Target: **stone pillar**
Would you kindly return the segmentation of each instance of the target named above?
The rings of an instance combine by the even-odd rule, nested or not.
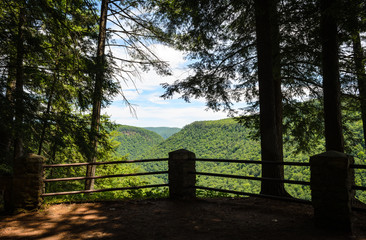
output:
[[[354,173],[350,166],[353,162],[353,157],[340,152],[333,151],[329,151],[324,153],[310,157],[311,181],[311,187],[312,203],[314,210],[314,216],[315,224],[320,227],[343,232],[352,232],[351,213],[351,200],[354,196],[354,192],[351,188],[354,181]]]
[[[11,195],[12,191],[12,176],[0,176],[0,190],[2,193],[4,208],[5,211],[7,212],[11,212],[12,210],[12,199]]]
[[[22,209],[31,210],[38,209],[42,202],[41,196],[43,188],[43,182],[42,178],[43,174],[43,166],[44,158],[41,156],[33,154],[26,154],[26,155],[15,160],[13,167],[13,175],[12,198],[12,206],[11,206],[13,210]]]
[[[188,172],[195,172],[195,158],[196,158],[194,153],[183,149],[175,151],[169,153],[169,158],[168,162],[169,170],[169,194],[171,199],[177,200],[181,200],[196,199],[196,189],[194,188],[196,181],[196,174],[191,174]]]

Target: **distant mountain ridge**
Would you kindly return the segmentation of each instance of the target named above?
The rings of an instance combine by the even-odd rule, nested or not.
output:
[[[236,159],[250,158],[251,159],[257,159],[260,155],[259,143],[248,138],[248,130],[243,126],[239,124],[233,119],[221,119],[223,120],[205,121],[197,121],[185,126],[182,130],[170,137],[160,144],[153,147],[145,156],[149,158],[166,158],[169,152],[179,149],[186,149],[195,152],[196,156],[202,158],[213,158]]]
[[[150,151],[151,148],[163,142],[164,138],[158,134],[152,131],[142,128],[124,125],[118,125],[116,129],[114,130],[113,139],[120,143],[116,150],[116,154],[120,156],[127,156],[128,159],[133,160],[140,158],[144,158],[146,153]]]
[[[150,131],[152,131],[158,134],[164,138],[165,139],[169,138],[171,136],[176,133],[178,133],[181,129],[182,128],[168,127],[144,127],[144,129],[146,129]]]
[[[221,119],[223,120],[205,121],[197,121],[185,126],[184,128],[154,127],[149,127],[143,128],[124,125],[119,125],[117,129],[118,134],[115,139],[121,143],[117,151],[120,155],[129,155],[128,159],[159,158],[166,158],[169,152],[179,149],[186,149],[195,152],[197,157],[208,158],[241,159],[246,159],[259,160],[260,154],[259,144],[258,142],[248,138],[248,130],[232,119]]]

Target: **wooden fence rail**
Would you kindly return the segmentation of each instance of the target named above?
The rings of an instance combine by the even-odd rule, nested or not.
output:
[[[265,161],[247,160],[239,160],[235,159],[231,160],[225,159],[216,159],[202,158],[198,158],[194,160],[196,161],[205,162],[212,162],[231,163],[252,164],[257,164],[261,165],[263,164],[280,165],[299,166],[309,167],[310,165],[310,163],[306,162],[283,162]]]
[[[117,164],[132,163],[136,163],[155,162],[166,161],[169,159],[167,158],[163,158],[159,159],[153,159],[135,160],[128,160],[120,161],[104,162],[86,163],[80,163],[62,164],[53,164],[43,165],[43,168],[48,168],[67,167],[72,167],[83,166],[100,165]]]
[[[303,181],[289,180],[278,179],[274,178],[258,177],[245,176],[226,174],[213,173],[201,172],[190,172],[190,174],[200,175],[205,176],[224,177],[225,178],[244,179],[248,180],[265,181],[279,182],[284,183],[301,185],[305,185],[310,186],[310,182]]]
[[[136,176],[155,175],[164,174],[168,174],[168,171],[158,171],[156,172],[148,172],[138,173],[124,174],[106,175],[102,176],[86,177],[78,177],[62,178],[44,179],[43,182],[52,182],[69,181],[79,180],[94,179],[113,178],[118,177],[125,177]],[[48,196],[50,196],[49,194]]]

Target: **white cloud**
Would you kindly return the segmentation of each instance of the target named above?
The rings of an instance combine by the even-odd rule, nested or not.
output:
[[[124,96],[127,100],[132,101],[133,101],[139,98],[143,93],[143,91],[131,90],[123,90],[123,96],[120,94],[116,95],[113,100],[116,101],[122,101],[124,100]]]
[[[173,100],[169,99],[165,100],[159,97],[163,94],[163,90],[160,84],[166,82],[171,84],[178,79],[182,79],[188,76],[188,68],[183,53],[174,49],[161,44],[155,44],[148,47],[163,61],[168,62],[172,71],[172,76],[161,76],[153,71],[143,72],[138,76],[133,76],[131,81],[124,82],[120,78],[124,96],[133,104],[135,104],[136,118],[131,114],[130,109],[120,101],[124,99],[120,96],[115,98],[113,104],[102,111],[111,116],[111,120],[117,123],[126,125],[142,127],[157,127],[161,126],[170,127],[182,127],[195,121],[212,120],[227,118],[227,114],[223,112],[214,112],[211,110],[206,111],[205,103],[205,99],[193,99],[190,104],[186,103],[182,100],[177,100],[180,96],[174,96]],[[119,58],[129,59],[127,55],[122,49],[114,48],[112,53]]]
[[[226,118],[228,114],[221,112],[214,112],[211,110],[205,111],[204,99],[192,100],[191,104],[186,103],[182,100],[176,100],[180,97],[175,95],[173,99],[165,100],[159,97],[163,94],[163,90],[160,84],[165,83],[171,84],[176,80],[186,78],[189,74],[184,53],[162,44],[150,44],[149,49],[161,60],[168,63],[172,72],[172,76],[163,76],[159,75],[153,70],[146,72],[140,72],[134,75],[123,73],[119,78],[124,96],[134,107],[137,115],[137,119],[131,114],[130,110],[123,102],[124,98],[121,96],[116,96],[112,105],[102,111],[104,113],[110,115],[112,120],[120,124],[143,127],[156,127],[160,126],[173,127],[182,127],[195,121],[210,120],[214,120]],[[111,47],[114,56],[120,59],[132,60],[125,48],[121,47]],[[116,36],[112,38],[119,44],[123,44],[123,41]],[[108,27],[118,31],[118,27],[113,24],[109,23]]]
[[[166,105],[170,103],[159,96],[161,96],[161,95],[160,91],[159,93],[157,92],[155,92],[147,96],[148,101],[152,103],[162,105]]]
[[[184,65],[185,64],[184,53],[162,44],[153,44],[148,47],[159,59],[169,64],[173,74],[170,76],[162,76],[158,74],[153,70],[151,70],[148,72],[140,72],[133,76],[127,76],[127,74],[123,74],[119,79],[121,83],[123,89],[128,90],[151,90],[157,87],[162,83],[172,83],[176,80],[187,76],[188,72]],[[117,47],[112,48],[113,55],[119,58],[124,59],[128,59],[130,58],[127,53],[123,48]],[[127,81],[123,81],[121,77],[127,79]]]
[[[111,119],[117,123],[127,125],[143,127],[157,127],[161,126],[170,127],[182,127],[195,121],[212,120],[216,120],[220,119],[227,118],[226,113],[220,112],[214,112],[210,110],[206,111],[203,106],[188,106],[184,108],[176,108],[172,106],[161,108],[163,107],[155,107],[136,106],[137,118],[134,118],[129,111],[128,107],[118,106],[113,105],[103,111],[105,113],[112,116]]]
[[[154,44],[150,46],[150,49],[162,60],[168,62],[173,69],[177,69],[183,65],[186,61],[184,58],[184,53],[181,51],[179,51],[165,45],[159,44]]]

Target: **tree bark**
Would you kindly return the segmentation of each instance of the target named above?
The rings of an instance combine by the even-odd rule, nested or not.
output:
[[[100,119],[101,105],[103,93],[103,86],[105,67],[105,52],[106,30],[107,19],[108,5],[108,0],[103,0],[101,6],[101,13],[99,27],[99,34],[97,52],[96,62],[97,68],[93,100],[93,108],[91,124],[91,136],[92,152],[89,161],[91,163],[95,163],[97,159],[98,142],[98,138],[100,123]],[[86,177],[91,177],[95,176],[95,172],[96,166],[92,165],[87,167]],[[94,179],[90,179],[85,181],[85,190],[92,190],[94,187]]]
[[[341,152],[344,152],[344,142],[342,129],[340,101],[340,93],[339,66],[339,53],[337,37],[337,23],[336,19],[337,11],[337,1],[333,0],[321,0],[320,3],[321,16],[320,23],[320,33],[322,49],[322,60],[323,82],[324,106],[325,135],[326,145],[326,151],[333,150]]]
[[[19,12],[18,28],[18,32],[16,48],[16,79],[14,99],[15,103],[15,117],[14,124],[15,122],[14,130],[15,134],[14,145],[14,160],[20,157],[24,154],[23,143],[23,138],[24,126],[23,124],[25,108],[24,105],[24,66],[23,64],[25,51],[24,44],[24,34],[23,29],[25,22],[25,12],[22,6]]]
[[[38,155],[42,155],[43,144],[45,140],[47,128],[48,128],[48,123],[52,106],[53,97],[55,89],[56,84],[59,80],[58,64],[57,60],[55,66],[56,71],[53,75],[53,80],[52,85],[50,91],[47,95],[47,106],[46,110],[43,114],[43,123],[41,135],[39,143],[38,151]]]
[[[259,95],[260,109],[260,124],[261,146],[261,157],[262,161],[283,162],[282,137],[282,105],[281,82],[279,44],[279,35],[277,15],[277,1],[267,0],[255,0],[255,7],[256,28],[257,44],[258,66]],[[283,183],[266,181],[262,181],[261,190],[261,194],[281,196],[287,195]],[[262,164],[262,177],[280,179],[284,179],[283,165],[266,164]]]
[[[6,109],[1,109],[3,110],[2,123],[2,127],[0,130],[0,158],[0,162],[3,163],[9,164],[12,160],[13,155],[11,155],[12,143],[14,139],[13,131],[14,123],[14,114],[15,116],[14,107],[15,109],[14,101],[14,97],[16,82],[15,57],[11,55],[8,70],[7,88],[6,93],[6,105]]]
[[[360,35],[358,31],[355,31],[352,37],[353,45],[353,50],[355,69],[358,85],[359,92],[359,96],[361,108],[361,116],[363,124],[364,141],[365,147],[366,149],[366,82],[365,61],[365,57],[363,53],[363,49],[361,43]]]

